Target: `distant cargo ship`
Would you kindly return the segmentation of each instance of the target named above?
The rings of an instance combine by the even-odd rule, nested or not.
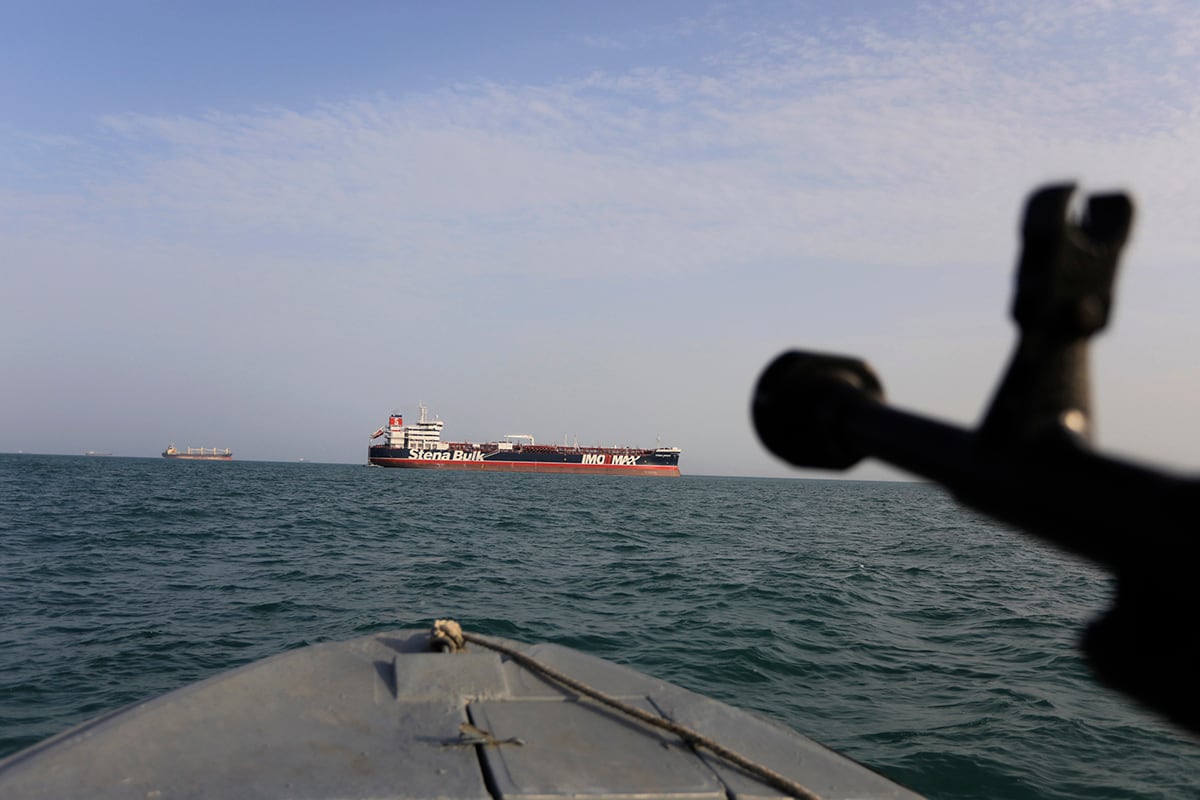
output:
[[[390,415],[388,423],[371,434],[370,441],[385,437],[383,444],[368,444],[368,463],[375,466],[405,468],[548,473],[630,474],[662,476],[679,476],[680,448],[660,447],[654,449],[540,445],[528,434],[509,434],[503,440],[480,444],[465,442],[441,442],[442,420],[428,420],[426,407],[420,406],[420,420],[415,424],[406,426],[400,413]]]
[[[224,461],[232,459],[232,453],[228,448],[221,450],[214,448],[194,448],[188,447],[181,451],[171,444],[162,452],[162,457],[170,459],[193,460],[217,460]]]

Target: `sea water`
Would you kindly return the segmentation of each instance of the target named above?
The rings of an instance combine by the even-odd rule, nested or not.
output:
[[[1200,796],[1200,743],[1096,684],[1074,649],[1082,626],[1108,604],[1114,586],[1106,574],[958,506],[939,488],[919,483],[736,479],[685,475],[680,479],[431,472],[303,463],[189,462],[131,458],[0,455],[0,757],[96,715],[286,649],[453,617],[477,633],[566,645],[621,663],[780,721],[933,798],[1192,798]]]

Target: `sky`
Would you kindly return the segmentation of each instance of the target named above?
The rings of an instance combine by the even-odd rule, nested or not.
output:
[[[897,406],[958,424],[978,423],[1015,342],[1008,314],[1023,202],[1037,186],[1073,181],[1085,192],[1127,190],[1137,205],[1133,236],[1123,256],[1112,322],[1092,350],[1096,443],[1102,450],[1189,471],[1200,458],[1194,401],[1200,397],[1200,271],[1200,6],[1188,0],[1109,2],[620,2],[584,3],[48,2],[0,5],[0,451],[155,456],[167,445],[232,448],[237,459],[363,463],[369,436],[394,409],[415,417],[419,402],[444,421],[446,439],[489,442],[512,432],[583,444],[681,447],[684,474],[816,477],[779,463],[758,444],[747,411],[756,377],[777,353],[798,347],[865,358]],[[841,476],[869,479],[901,476],[869,462]]]

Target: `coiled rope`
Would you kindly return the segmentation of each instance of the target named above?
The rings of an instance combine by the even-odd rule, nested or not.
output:
[[[460,625],[453,620],[436,620],[431,632],[432,648],[450,652],[458,652],[464,649],[467,642],[504,654],[525,668],[651,726],[673,733],[694,748],[703,748],[765,783],[799,800],[821,800],[820,796],[798,783],[679,723],[647,712],[613,697],[544,664],[513,648],[463,631]]]

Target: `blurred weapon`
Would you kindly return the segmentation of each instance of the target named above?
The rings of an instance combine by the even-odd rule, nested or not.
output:
[[[1126,194],[1091,195],[1079,220],[1067,218],[1074,185],[1057,185],[1035,191],[1026,204],[1013,310],[1020,334],[1011,361],[981,425],[972,431],[886,406],[881,382],[865,362],[849,357],[798,351],[786,352],[769,364],[758,381],[751,410],[763,445],[780,458],[800,467],[847,469],[868,455],[941,483],[963,503],[1097,563],[1117,576],[1117,593],[1112,607],[1088,626],[1081,645],[1087,661],[1099,678],[1194,732],[1200,732],[1200,590],[1197,586],[1197,511],[1200,507],[1200,482],[1096,453],[1091,447],[1088,341],[1107,324],[1119,254],[1130,230],[1134,207]]]

